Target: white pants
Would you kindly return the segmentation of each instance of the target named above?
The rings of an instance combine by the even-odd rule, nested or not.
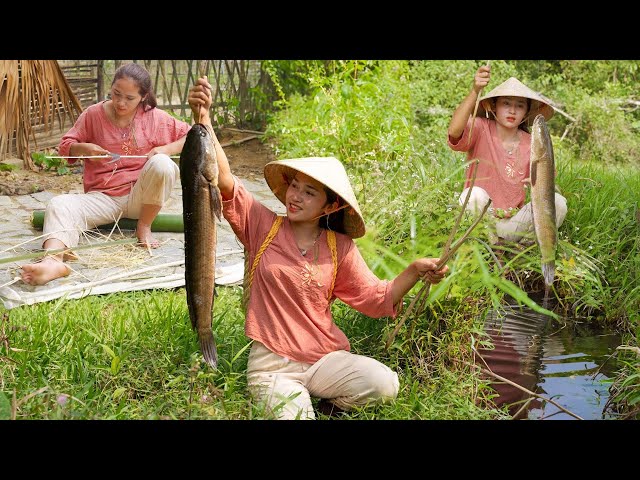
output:
[[[383,364],[374,359],[342,350],[329,353],[313,364],[303,363],[287,359],[272,352],[260,342],[254,340],[248,359],[247,375],[249,391],[258,404],[267,408],[267,412],[278,419],[316,419],[310,396],[329,399],[340,409],[347,410],[354,406],[361,406],[373,403],[382,403],[395,399],[398,393],[399,383],[397,374]]]
[[[534,233],[532,209],[532,205],[530,201],[522,207],[514,216],[506,219],[495,219],[495,227],[497,236],[507,241],[516,242],[526,238],[530,239],[534,239]],[[467,210],[477,215],[481,212],[490,198],[489,194],[483,189],[479,187],[473,187],[466,209]],[[567,213],[567,206],[565,197],[556,192],[555,197],[556,225],[559,228],[563,223]],[[462,192],[459,198],[459,205],[463,204],[469,189],[465,188]]]
[[[63,194],[52,198],[46,208],[43,225],[44,241],[50,238],[58,239],[68,247],[78,246],[80,234],[84,231],[101,225],[115,222],[119,218],[138,218],[143,204],[149,204],[162,206],[169,199],[174,185],[179,177],[179,168],[169,156],[162,154],[156,154],[147,161],[140,173],[139,177],[129,194],[117,197],[110,196],[100,192],[91,192],[84,194]]]

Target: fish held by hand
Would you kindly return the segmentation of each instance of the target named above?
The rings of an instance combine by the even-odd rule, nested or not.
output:
[[[218,185],[218,166],[213,136],[208,127],[202,124],[194,124],[189,131],[180,156],[180,172],[182,188],[185,258],[185,285],[188,309],[192,327],[197,333],[201,351],[206,363],[217,369],[217,349],[212,327],[215,290],[215,273],[217,238],[216,219],[220,220],[222,215],[222,200]]]

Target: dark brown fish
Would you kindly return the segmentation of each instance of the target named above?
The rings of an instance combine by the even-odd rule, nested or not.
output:
[[[531,131],[531,157],[530,161],[531,167],[531,197],[534,229],[541,256],[541,267],[546,287],[550,286],[554,282],[557,244],[557,234],[555,200],[555,168],[553,148],[550,135],[543,115],[537,115],[534,120]]]
[[[195,124],[190,129],[180,156],[180,169],[182,192],[185,253],[185,285],[189,315],[193,329],[197,331],[200,347],[205,360],[212,368],[217,368],[217,349],[212,329],[214,298],[217,234],[216,229],[216,217],[221,220],[222,200],[218,185],[218,165],[212,135],[204,124]]]

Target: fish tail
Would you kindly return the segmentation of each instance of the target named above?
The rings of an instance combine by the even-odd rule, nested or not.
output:
[[[208,364],[216,370],[218,361],[217,356],[217,349],[215,341],[212,330],[211,329],[203,331],[198,331],[198,335],[200,346],[201,351],[206,362]]]
[[[545,285],[549,286],[553,283],[555,275],[555,261],[549,261],[541,265],[542,272],[544,279]]]

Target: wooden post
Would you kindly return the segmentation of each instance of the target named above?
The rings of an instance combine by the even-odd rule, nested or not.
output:
[[[100,102],[104,97],[104,60],[98,60],[97,63],[97,94],[96,103]]]

